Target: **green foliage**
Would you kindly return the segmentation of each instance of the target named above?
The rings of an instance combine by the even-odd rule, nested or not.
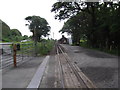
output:
[[[52,49],[54,45],[54,41],[52,40],[45,40],[47,41],[37,43],[37,51],[38,55],[45,55],[49,54]]]
[[[9,41],[11,39],[9,39],[11,35],[10,27],[4,22],[2,20],[2,40],[5,41]]]
[[[29,16],[24,19],[26,20],[30,23],[25,25],[28,25],[30,30],[33,34],[33,39],[36,41],[40,41],[41,37],[43,36],[47,37],[45,36],[50,35],[48,33],[50,30],[50,26],[49,26],[47,21],[43,18],[42,18],[39,16]]]
[[[116,3],[110,2],[105,2],[101,3],[97,2],[78,2],[80,3],[74,2],[58,2],[54,4],[52,9],[51,11],[56,13],[55,18],[60,20],[69,19],[65,23],[62,29],[62,30],[59,31],[63,33],[66,32],[72,35],[73,43],[74,44],[76,45],[81,39],[86,39],[87,41],[88,42],[84,45],[88,44],[86,45],[93,48],[96,48],[104,50],[117,50],[117,49],[120,44],[120,29],[119,25],[120,21],[120,2]]]
[[[17,29],[11,29],[11,34],[10,38],[12,42],[15,41],[21,41],[22,40],[22,36],[21,32]]]
[[[85,48],[86,48],[99,51],[105,52],[111,54],[115,55],[120,56],[120,51],[117,49],[119,48],[110,50],[105,48],[103,49],[99,48],[95,48],[91,47],[86,43],[88,42],[83,42],[79,45],[81,46]]]
[[[63,32],[61,33],[67,32],[67,33],[72,35],[73,44],[75,45],[79,45],[81,37],[82,38],[87,38],[85,37],[86,35],[85,34],[87,29],[88,31],[90,27],[90,23],[89,25],[91,18],[90,20],[90,16],[87,14],[83,12],[81,12],[77,14],[78,15],[73,16],[65,22],[63,28],[59,31],[61,32]]]
[[[24,35],[23,38],[23,40],[26,40],[30,38],[26,35]]]
[[[30,55],[34,55],[35,54],[34,49],[36,48],[37,57],[38,56],[50,54],[50,52],[53,48],[54,44],[54,40],[47,40],[43,39],[42,42],[38,42],[36,47],[34,47],[34,42],[32,41],[20,42],[16,42],[13,44],[20,44],[20,48],[22,48],[16,52],[19,54]],[[12,44],[11,47],[12,48],[13,48]]]
[[[10,28],[6,23],[2,21],[2,41],[7,42],[20,42],[22,40],[28,39],[30,38],[26,35],[22,36],[21,32],[17,29],[10,29]]]
[[[21,32],[17,29],[11,29],[11,35],[14,36],[22,36]]]

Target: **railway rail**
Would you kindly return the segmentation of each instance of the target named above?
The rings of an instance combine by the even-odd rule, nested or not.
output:
[[[82,72],[76,64],[72,63],[71,64],[71,59],[67,54],[64,49],[61,45],[57,44],[56,47],[56,57],[55,55],[56,61],[56,65],[55,69],[56,67],[55,71],[56,73],[55,77],[56,77],[55,87],[64,88],[97,88],[89,78]]]

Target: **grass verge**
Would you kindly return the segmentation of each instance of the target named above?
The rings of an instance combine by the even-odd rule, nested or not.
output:
[[[38,55],[45,55],[49,54],[52,49],[54,45],[54,41],[52,40],[47,40],[43,42],[39,42],[37,45],[37,51]]]
[[[88,46],[86,42],[83,42],[79,45],[82,47],[94,50],[100,51],[110,54],[118,56],[120,56],[120,51],[117,49],[108,50],[108,49],[95,48]]]
[[[37,46],[34,46],[34,42],[33,41],[21,42],[14,42],[14,44],[20,44],[20,50],[17,50],[17,54],[21,54],[28,55],[26,54],[31,55],[35,55],[33,54],[37,53],[37,56],[45,55],[49,54],[52,49],[54,45],[54,40],[45,40],[41,42],[37,42]],[[11,47],[12,48],[13,48],[12,44]]]

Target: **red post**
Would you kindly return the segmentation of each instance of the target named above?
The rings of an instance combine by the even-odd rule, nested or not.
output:
[[[17,65],[16,61],[16,57],[17,49],[16,44],[13,44],[13,57],[14,67],[18,66]]]

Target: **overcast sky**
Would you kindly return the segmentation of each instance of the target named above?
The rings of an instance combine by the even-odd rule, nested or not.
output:
[[[58,1],[56,0],[1,0],[0,3],[0,19],[2,20],[9,25],[11,29],[15,29],[14,28],[19,30],[22,34],[23,35],[32,35],[32,34],[29,30],[27,26],[24,25],[28,22],[24,20],[25,17],[34,15],[39,16],[46,19],[51,27],[51,33],[50,37],[52,37],[53,39],[53,31],[54,33],[54,38],[56,39],[57,39],[61,38],[61,34],[57,32],[62,28],[64,21],[59,21],[54,19],[55,13],[53,12],[52,14],[50,10],[52,9],[52,5],[56,2]]]

